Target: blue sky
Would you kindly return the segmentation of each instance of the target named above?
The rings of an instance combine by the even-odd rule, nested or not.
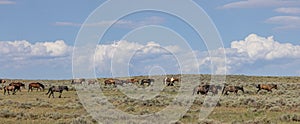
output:
[[[71,0],[58,1],[58,0],[47,1],[29,0],[25,1],[17,0],[0,0],[0,46],[5,49],[0,50],[1,59],[0,60],[0,78],[46,79],[67,79],[72,78],[72,49],[78,32],[83,23],[92,12],[104,2],[103,0],[79,0],[75,1]],[[196,3],[205,10],[216,26],[222,38],[226,53],[227,59],[227,73],[232,74],[259,75],[300,76],[300,39],[299,35],[300,27],[300,0],[253,0],[197,0]],[[150,11],[132,14],[120,19],[106,34],[97,48],[96,59],[95,65],[97,76],[102,77],[109,76],[111,73],[110,67],[113,59],[119,62],[125,62],[122,57],[132,57],[128,66],[130,75],[142,75],[152,73],[178,73],[178,67],[176,64],[176,57],[168,56],[172,54],[180,57],[185,58],[184,65],[189,65],[193,69],[186,71],[192,73],[194,68],[199,68],[201,73],[209,73],[215,70],[210,70],[210,59],[207,54],[207,50],[203,42],[188,25],[181,20],[173,16],[159,12],[148,12]],[[188,44],[191,46],[192,50],[187,51],[188,46],[181,45],[181,38],[172,36],[171,32],[165,32],[162,30],[153,28],[137,30],[136,28],[148,25],[156,25],[170,29],[184,37]],[[187,57],[193,53],[197,56],[200,65],[195,65],[189,61]],[[117,52],[113,54],[110,50],[115,48],[116,45],[128,47],[121,50],[122,54]],[[114,20],[107,20],[104,22],[100,22],[94,25],[104,25],[109,24]],[[114,54],[123,55],[118,58],[113,58]],[[155,57],[148,61],[144,57],[148,58]],[[126,35],[127,39],[120,39]],[[121,68],[120,65],[115,68]],[[136,52],[140,50],[144,52]]]

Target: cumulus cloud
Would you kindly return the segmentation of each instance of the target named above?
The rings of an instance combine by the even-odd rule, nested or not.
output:
[[[123,40],[116,42],[112,44],[106,44],[98,45],[95,54],[95,61],[97,70],[102,74],[107,74],[114,73],[114,76],[123,76],[128,75],[128,73],[139,75],[143,74],[147,74],[151,71],[152,67],[160,67],[166,70],[161,70],[161,73],[166,72],[175,72],[179,73],[178,70],[178,64],[175,55],[179,51],[180,47],[172,45],[168,46],[162,46],[158,43],[151,41],[144,44],[140,44],[135,42],[131,42]]]
[[[2,57],[6,57],[9,59],[26,59],[34,57],[58,57],[70,55],[71,47],[66,44],[63,40],[59,40],[52,42],[37,42],[33,44],[25,40],[20,40],[22,41],[1,41],[0,43],[0,47],[3,49],[0,49],[0,53]]]
[[[300,5],[300,1],[296,0],[244,0],[242,1],[234,2],[223,5],[221,8],[225,9],[238,8],[250,8],[265,7],[269,7],[286,6],[295,6]]]
[[[276,12],[288,14],[300,14],[300,8],[295,8],[289,7],[291,8],[285,7],[281,8],[279,8],[275,9]]]
[[[277,30],[281,30],[294,29],[300,29],[300,17],[298,16],[274,16],[276,17],[272,17],[270,18],[265,21],[266,23],[275,24],[282,25],[274,28]]]
[[[246,53],[249,57],[249,58],[254,60],[261,59],[265,59],[269,60],[281,58],[299,58],[300,56],[300,46],[296,45],[293,45],[289,43],[281,43],[275,40],[273,36],[267,37],[267,38],[259,36],[255,34],[251,34],[248,36],[243,40],[237,41],[233,41],[231,44],[231,48],[237,50],[237,53]]]

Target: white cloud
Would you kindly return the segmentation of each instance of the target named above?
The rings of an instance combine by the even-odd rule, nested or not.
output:
[[[250,8],[265,7],[269,7],[286,6],[295,6],[300,5],[300,1],[298,0],[244,0],[242,1],[234,2],[223,5],[221,8],[225,9],[238,8]]]
[[[9,0],[0,0],[0,5],[3,4],[16,4],[16,2]]]
[[[266,23],[275,24],[282,25],[274,28],[277,30],[281,30],[296,29],[300,29],[300,17],[298,16],[274,16],[276,17],[272,17],[268,19],[265,21]]]
[[[95,61],[97,69],[101,74],[106,74],[106,75],[111,73],[110,67],[112,66],[112,70],[115,75],[122,76],[129,74],[129,69],[134,70],[133,74],[148,74],[152,67],[159,66],[165,69],[169,72],[174,72],[177,68],[170,68],[175,67],[176,63],[176,58],[172,55],[179,51],[180,48],[177,46],[162,46],[158,43],[151,41],[145,44],[141,44],[122,40],[117,42],[113,44],[98,45],[95,54]]]
[[[296,45],[293,45],[289,43],[281,43],[277,41],[275,41],[273,36],[267,37],[268,38],[257,36],[259,35],[253,34],[251,34],[243,40],[238,41],[234,41],[231,43],[231,47],[232,49],[236,49],[238,53],[247,53],[250,59],[256,60],[259,59],[264,59],[269,60],[281,58],[299,58],[300,56],[300,46]]]
[[[90,26],[94,27],[101,26],[105,26],[114,24],[118,27],[123,28],[134,28],[147,25],[151,25],[160,24],[164,22],[164,18],[159,17],[155,16],[151,16],[153,17],[144,18],[141,20],[137,21],[127,20],[109,21],[104,21],[92,23],[84,24],[72,22],[63,22],[65,21],[59,22],[55,22],[54,25],[59,26],[73,26],[77,27],[84,26]]]
[[[293,8],[289,7],[291,8],[279,8],[275,9],[276,12],[288,14],[300,14],[300,8]]]
[[[69,55],[71,51],[71,47],[66,44],[65,43],[64,41],[60,40],[58,40],[54,42],[37,42],[33,44],[27,41],[23,40],[19,41],[1,41],[0,44],[1,49],[0,50],[1,57],[6,57],[9,59],[27,59],[35,57],[59,57]]]

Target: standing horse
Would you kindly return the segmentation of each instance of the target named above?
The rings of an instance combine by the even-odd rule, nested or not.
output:
[[[192,93],[193,96],[196,92],[198,94],[201,93],[203,95],[207,95],[207,94],[209,90],[209,85],[199,85],[195,87],[193,91],[193,95]]]
[[[41,92],[42,89],[44,91],[45,86],[42,84],[38,82],[34,83],[30,83],[28,86],[28,93],[31,89],[32,92],[33,88],[37,88],[37,92],[39,88]]]
[[[20,82],[14,83],[16,82],[13,82],[8,85],[10,86],[17,86],[15,90],[19,90],[17,91],[21,92],[21,88],[22,86],[25,90],[25,84],[24,84]]]
[[[179,82],[180,80],[180,78],[170,77],[172,78],[166,77],[164,80],[165,85],[170,86],[174,86],[175,81]]]
[[[59,97],[60,99],[63,91],[64,90],[68,91],[68,87],[66,86],[52,86],[52,88],[51,86],[46,94],[47,96],[49,94],[48,98],[50,98],[51,94],[54,99],[54,92],[59,92],[60,93]]]
[[[12,91],[14,96],[16,92],[15,91],[17,88],[21,88],[17,86],[5,86],[4,89],[4,96],[7,90],[8,94],[9,95],[10,95],[9,91]]]
[[[71,82],[71,84],[81,84],[87,80],[83,79],[72,79]]]
[[[145,85],[143,84],[148,83],[148,87],[149,86],[153,84],[155,80],[153,79],[142,79],[141,81],[141,85]]]
[[[105,86],[108,85],[112,85],[116,86],[115,83],[116,85],[116,81],[114,81],[118,79],[108,79],[104,81]]]
[[[135,84],[133,83],[139,83],[139,79],[136,79],[133,78],[125,80],[129,83]]]
[[[228,92],[235,92],[233,93],[237,94],[239,89],[240,90],[244,93],[244,90],[243,86],[224,86],[222,93],[223,94],[228,95]]]
[[[273,87],[274,88],[277,89],[277,85],[275,84],[259,84],[255,87],[259,89],[257,91],[256,93],[257,93],[262,89],[269,91],[267,92],[272,92]]]

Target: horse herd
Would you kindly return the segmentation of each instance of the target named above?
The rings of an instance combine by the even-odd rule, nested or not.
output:
[[[207,95],[209,91],[210,92],[214,95],[219,93],[217,92],[220,90],[222,90],[222,94],[227,95],[228,95],[228,92],[232,92],[236,94],[237,94],[239,90],[243,92],[244,94],[244,90],[243,86],[237,86],[229,85],[225,84],[223,87],[218,85],[213,85],[203,84],[205,85],[200,85],[195,87],[193,91],[193,96],[196,92],[198,94]],[[261,90],[264,89],[262,90],[267,90],[268,92],[272,92],[272,88],[277,89],[277,85],[275,84],[258,84],[255,86],[257,89],[256,93],[257,93]]]
[[[222,94],[226,95],[230,92],[237,94],[239,90],[243,92],[244,94],[244,90],[243,86],[223,85],[225,86],[215,85],[203,84],[196,86],[193,90],[193,96],[195,93],[198,94],[207,95],[210,91],[213,95],[218,94],[218,93],[221,89],[222,90]],[[134,84],[138,84],[142,85],[147,84],[149,86],[153,84],[155,80],[147,78],[148,79],[141,79],[141,80],[133,78],[125,80],[115,79],[110,78],[105,80],[104,83],[105,86],[109,85],[113,85],[115,87],[120,86],[124,86],[129,83]],[[3,87],[4,91],[4,96],[6,93],[10,94],[10,92],[13,92],[13,96],[16,92],[17,91],[21,91],[21,87],[25,89],[25,84],[20,82],[13,82],[8,85]],[[60,99],[63,91],[64,90],[68,91],[70,89],[66,86],[51,86],[46,94],[50,98],[51,94],[54,99],[54,92],[58,92],[60,93],[59,97]],[[261,89],[271,92],[273,88],[277,89],[277,85],[273,84],[260,84],[256,85],[257,90],[256,93],[258,93]],[[180,78],[176,77],[168,77],[164,78],[163,83],[167,86],[174,86],[175,81],[176,82],[180,82]],[[28,92],[33,90],[33,88],[36,88],[37,90],[44,91],[45,87],[42,83],[36,82],[28,84]],[[78,79],[73,79],[72,81],[71,79],[71,84],[83,84],[81,83],[86,82],[89,84],[94,84],[98,81],[94,80]],[[2,79],[0,79],[0,83],[3,85],[6,81]]]
[[[25,84],[20,82],[13,82],[8,85],[3,87],[4,92],[4,96],[6,93],[6,91],[9,96],[10,94],[11,91],[14,96],[18,90],[19,91],[21,92],[21,87],[25,89]],[[54,99],[54,92],[58,92],[60,93],[59,98],[61,98],[62,92],[64,90],[68,91],[69,88],[66,86],[52,86],[48,89],[48,92],[45,94],[47,95],[49,94],[48,98],[50,98],[51,94]],[[28,92],[32,92],[34,88],[38,91],[38,90],[43,91],[44,91],[45,87],[42,83],[36,82],[28,84]],[[3,86],[6,81],[2,79],[0,79],[0,81],[2,85]]]

